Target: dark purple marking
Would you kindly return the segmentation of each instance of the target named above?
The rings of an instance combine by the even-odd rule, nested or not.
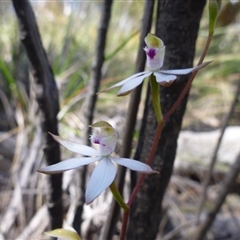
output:
[[[94,140],[95,145],[96,144],[100,144],[99,140]]]
[[[149,52],[148,50],[147,55],[151,58],[149,59],[153,59],[155,56],[157,51],[154,49],[149,49]]]

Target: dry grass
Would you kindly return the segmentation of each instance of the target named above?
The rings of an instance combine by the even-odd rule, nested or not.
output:
[[[36,115],[37,107],[34,98],[34,94],[30,87],[29,92],[24,95],[27,106],[27,110],[17,103],[18,99],[3,93],[0,100],[4,103],[2,112],[7,114],[7,123],[11,120],[10,128],[1,132],[0,140],[0,240],[19,239],[48,239],[42,233],[46,230],[49,222],[46,203],[47,191],[47,177],[35,172],[44,162],[43,155],[42,134],[40,128],[40,118]],[[60,91],[61,110],[59,116],[61,136],[71,139],[81,139],[81,134],[84,126],[82,116],[82,102],[87,91],[86,84],[89,78],[90,65],[94,51],[94,47],[98,18],[91,17],[91,22],[88,16],[99,16],[99,4],[90,3],[79,5],[71,15],[67,6],[52,2],[39,4],[34,6],[43,42],[52,63]],[[183,125],[185,129],[191,129],[199,131],[213,129],[219,127],[233,97],[236,83],[239,78],[239,56],[235,54],[240,50],[236,40],[238,36],[239,22],[217,30],[217,36],[213,43],[208,58],[217,60],[207,70],[202,72],[193,84],[186,114]],[[199,175],[190,175],[186,172],[184,176],[174,175],[171,180],[165,201],[170,217],[177,226],[191,222],[196,212],[201,194],[203,177]],[[16,32],[17,26],[14,20],[14,13],[9,10],[1,20],[1,29],[0,42],[2,46],[0,50],[2,59],[6,62],[10,72],[18,84],[22,86],[19,82],[29,76],[28,67],[19,44]],[[114,7],[113,17],[108,41],[107,54],[111,54],[121,42],[128,38],[132,33],[139,29],[140,24],[138,14],[144,6],[137,1],[128,1],[127,5],[117,1]],[[133,36],[119,53],[115,55],[105,64],[103,84],[107,85],[129,75],[133,72],[138,36]],[[90,205],[84,207],[83,239],[98,239],[99,233],[106,218],[111,196],[107,191]],[[115,100],[114,93],[104,93],[98,104],[98,109],[95,115],[96,119],[102,119],[110,122],[118,131],[120,136],[123,131],[127,107],[128,98],[119,98]],[[75,198],[78,194],[78,175],[76,171],[71,171],[64,174],[64,196],[65,218],[64,226],[70,227],[76,205]],[[234,224],[239,228],[239,191],[234,192],[228,198],[219,217]],[[208,192],[208,199],[205,208],[209,208],[217,195],[222,177],[211,185]],[[202,22],[198,41],[197,56],[198,56],[206,35],[206,16]],[[239,124],[239,105],[231,124]],[[187,236],[189,228],[183,227],[179,230],[183,236]],[[63,151],[63,159],[70,156],[68,152]],[[201,172],[201,168],[195,168],[196,172]],[[92,169],[91,165],[88,170],[90,175]],[[77,92],[73,91],[77,85]],[[19,64],[20,58],[24,60]],[[9,8],[7,4],[3,6]]]

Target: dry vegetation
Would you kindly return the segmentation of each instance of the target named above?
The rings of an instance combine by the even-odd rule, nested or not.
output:
[[[44,165],[42,139],[37,106],[34,93],[31,74],[24,50],[19,41],[17,21],[11,3],[3,2],[0,6],[0,87],[0,218],[0,240],[21,239],[48,239],[42,233],[47,229],[49,221],[47,213],[46,198],[48,186],[46,177],[36,172],[40,166]],[[81,141],[81,134],[83,129],[82,104],[87,92],[86,85],[89,79],[89,74],[94,53],[94,46],[100,11],[100,3],[94,2],[69,3],[59,2],[33,2],[33,7],[36,15],[44,46],[47,52],[55,74],[60,93],[59,129],[61,136]],[[194,82],[183,126],[183,130],[192,130],[198,132],[206,132],[220,127],[233,99],[240,76],[239,71],[240,60],[239,55],[239,14],[236,14],[235,19],[226,23],[224,17],[219,24],[207,60],[215,60],[206,71],[202,71]],[[178,164],[172,177],[166,197],[166,210],[175,226],[180,226],[179,232],[187,235],[197,211],[202,190],[202,185],[207,172],[209,162],[201,154],[201,147],[195,152],[195,156],[189,154],[183,146],[178,153]],[[113,9],[112,18],[107,46],[107,60],[104,65],[103,78],[102,84],[106,86],[123,78],[133,72],[138,42],[138,33],[140,25],[139,16],[143,9],[143,4],[137,1],[126,1],[128,3],[116,2]],[[211,236],[220,236],[224,239],[240,239],[238,230],[240,226],[239,181],[235,186],[219,214],[208,239],[215,239]],[[107,120],[118,130],[120,137],[124,124],[127,108],[128,98],[114,98],[114,91],[110,93],[103,93],[94,118]],[[82,227],[85,239],[96,239],[106,218],[106,214],[111,200],[111,195],[106,192],[90,205],[84,208],[84,221]],[[76,171],[65,172],[63,186],[64,192],[65,226],[69,227],[72,221],[76,204],[75,198],[78,194],[78,176]],[[204,208],[209,210],[221,187],[221,181],[233,160],[229,158],[229,162],[222,163],[215,169]],[[197,45],[196,60],[200,53],[207,34],[207,17],[203,16]],[[238,102],[229,125],[239,125],[240,107]],[[62,150],[62,159],[69,157],[69,152]],[[217,140],[217,136],[211,140],[212,152]],[[181,158],[183,153],[188,156],[189,163],[185,164],[185,158]],[[178,239],[174,236],[166,237],[161,239]],[[161,236],[163,226],[160,226],[159,231]],[[236,149],[239,149],[238,143],[235,142]],[[128,195],[127,183],[125,191]],[[92,172],[89,166],[88,173]],[[233,135],[238,134],[236,130]]]

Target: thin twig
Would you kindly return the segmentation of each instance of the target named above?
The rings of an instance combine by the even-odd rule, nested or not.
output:
[[[162,121],[160,121],[157,126],[156,133],[154,137],[154,139],[152,147],[149,154],[148,158],[146,162],[146,164],[151,165],[151,163],[153,159],[155,153],[157,149],[159,140],[161,136],[161,133],[163,128],[164,122]],[[129,207],[130,207],[132,203],[136,196],[136,195],[140,188],[146,176],[146,174],[141,174],[139,179],[132,193],[128,202]]]
[[[189,90],[194,79],[198,72],[198,70],[197,70],[193,72],[192,73],[186,85],[176,101],[171,108],[165,115],[163,119],[165,121],[170,117],[180,104],[183,99]],[[209,35],[206,43],[204,47],[204,49],[197,65],[198,65],[202,64],[205,57],[209,48],[212,39],[212,35]]]
[[[41,233],[45,230],[49,222],[49,218],[47,216],[46,218],[47,210],[47,206],[45,205],[43,205],[35,214],[31,220],[25,228],[17,238],[18,239],[30,239],[30,238],[34,233],[36,237],[36,232]]]
[[[201,201],[200,202],[198,211],[197,216],[197,223],[199,223],[201,213],[203,209],[203,206],[206,200],[208,186],[212,176],[215,163],[217,159],[217,154],[221,144],[225,131],[234,112],[234,110],[237,104],[240,93],[240,79],[239,79],[236,92],[234,98],[232,102],[229,110],[226,116],[221,129],[221,132],[214,150],[213,155],[211,159],[208,173],[203,185],[203,189]]]
[[[179,225],[179,226],[175,228],[167,234],[162,238],[160,239],[163,240],[169,240],[174,239],[174,238],[183,228],[187,228],[195,224],[196,222],[196,220],[191,220],[193,221],[189,221]]]
[[[162,121],[161,120],[158,124],[152,147],[150,151],[149,156],[147,160],[146,164],[150,165],[151,163],[157,148],[159,140],[160,139],[163,126],[164,122]],[[128,204],[129,208],[132,205],[133,201],[135,198],[146,176],[146,174],[141,174],[133,191],[127,204]],[[129,211],[125,211],[123,216],[122,227],[121,231],[120,240],[124,240],[126,235],[127,226],[129,214]]]
[[[21,204],[22,198],[22,194],[20,194],[20,188],[25,189],[27,188],[29,181],[29,177],[38,156],[38,151],[40,148],[42,143],[41,138],[41,132],[39,128],[37,126],[37,130],[33,140],[29,148],[25,153],[20,156],[20,160],[19,167],[21,164],[21,168],[16,169],[14,173],[14,180],[15,184],[11,199],[4,215],[2,216],[0,228],[0,232],[4,234],[8,233],[12,227],[19,213],[19,207]]]

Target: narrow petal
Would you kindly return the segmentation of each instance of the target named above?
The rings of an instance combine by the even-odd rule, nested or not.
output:
[[[38,170],[37,171],[41,173],[49,174],[53,174],[62,173],[62,172],[81,167],[81,166],[89,164],[99,160],[99,156],[98,158],[82,157],[84,158],[73,158],[66,160],[63,161],[56,164],[51,165],[46,167],[41,168]]]
[[[111,160],[115,162],[120,165],[124,166],[132,170],[145,173],[157,173],[157,171],[155,171],[148,165],[139,161],[133,160],[134,159],[122,158],[117,158],[111,157]]]
[[[165,70],[160,70],[159,72],[163,73],[164,74],[171,74],[184,75],[189,73],[197,69],[193,68],[187,68],[185,69],[181,69]]]
[[[177,77],[176,75],[171,75],[163,74],[159,72],[154,72],[155,77],[156,75],[156,80],[158,83],[165,82],[169,83],[170,82],[174,81]]]
[[[86,204],[89,204],[109,186],[113,181],[115,177],[116,173],[116,168],[115,166],[109,158],[104,158],[99,161],[99,162],[92,174],[89,182],[87,188],[85,197],[86,199]]]
[[[99,156],[100,154],[97,150],[91,147],[84,145],[82,145],[72,141],[63,139],[57,136],[50,133],[51,136],[58,142],[63,146],[69,150],[73,152],[78,153],[82,155],[89,156]]]
[[[123,85],[127,82],[139,76],[143,75],[149,71],[143,71],[145,72],[140,72],[133,75],[119,82],[108,88],[101,91],[100,90],[100,94],[101,92],[105,92],[109,90]]]
[[[206,66],[212,62],[206,62],[193,68],[180,69],[168,70],[160,70],[159,72],[166,74],[170,74],[183,75],[187,74],[196,70],[200,70],[200,69],[205,67]]]
[[[131,92],[131,91],[142,83],[144,79],[152,74],[152,72],[149,72],[149,71],[143,75],[140,76],[133,79],[132,80],[125,83],[120,90],[117,95],[120,96],[126,95],[127,93]]]
[[[154,74],[156,77],[156,81],[161,85],[165,87],[169,87],[172,83],[177,77],[176,75],[171,75],[163,74],[158,72],[154,72]]]

